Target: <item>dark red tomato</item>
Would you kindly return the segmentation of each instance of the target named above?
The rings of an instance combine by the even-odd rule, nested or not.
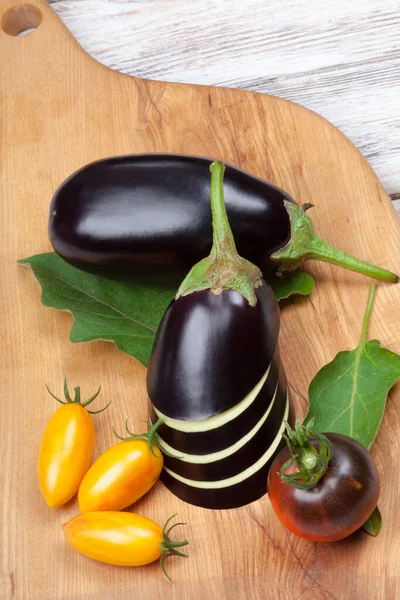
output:
[[[278,454],[271,467],[268,479],[268,492],[274,512],[285,527],[300,537],[317,542],[329,542],[341,540],[359,529],[367,520],[377,505],[380,491],[379,476],[374,462],[368,451],[360,444],[348,436],[332,433],[326,434],[332,446],[332,457],[325,473],[312,489],[298,489],[283,481],[280,476],[281,467],[290,459],[290,453],[287,447]],[[284,474],[298,472],[297,465],[293,462]]]

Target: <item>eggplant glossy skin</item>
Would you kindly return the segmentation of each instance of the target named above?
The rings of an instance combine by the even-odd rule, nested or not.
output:
[[[286,393],[279,390],[273,402],[272,407],[269,406],[272,400],[268,397],[265,403],[264,413],[271,407],[268,417],[258,431],[248,442],[235,452],[212,462],[193,463],[188,460],[184,461],[177,457],[165,455],[164,463],[167,468],[183,477],[198,481],[216,481],[235,476],[239,473],[251,467],[254,462],[262,456],[265,451],[274,441],[276,433],[284,418],[286,405],[285,401]],[[237,429],[234,443],[239,441],[243,434]],[[216,436],[214,431],[214,436],[208,432],[208,440]],[[220,427],[216,433],[221,434]],[[264,401],[266,394],[262,394]]]
[[[161,474],[160,479],[164,484],[172,493],[185,502],[199,507],[217,510],[231,509],[241,507],[256,501],[263,497],[267,492],[266,482],[270,468],[277,453],[285,447],[285,442],[283,436],[276,451],[264,466],[251,476],[243,481],[235,485],[219,489],[203,489],[186,485],[180,481],[176,480],[168,471],[163,470]]]
[[[72,175],[58,188],[51,202],[49,220],[49,237],[55,251],[68,262],[81,269],[108,277],[135,276],[139,273],[161,273],[169,270],[186,269],[209,254],[212,243],[209,167],[213,159],[199,157],[163,154],[144,154],[109,158],[89,164]],[[283,201],[293,201],[291,197],[279,188],[230,165],[226,165],[224,181],[224,193],[227,212],[239,254],[264,269],[269,267],[270,255],[288,242],[290,237],[290,220]]]
[[[172,301],[159,326],[147,372],[147,387],[149,398],[156,409],[169,418],[187,420],[202,420],[226,411],[242,401],[261,380],[270,364],[277,345],[279,329],[279,309],[275,298],[269,286],[265,282],[255,290],[257,299],[255,306],[251,306],[241,294],[232,290],[225,290],[217,295],[210,290],[199,291]]]
[[[269,469],[276,455],[286,445],[282,436],[285,422],[294,423],[294,411],[287,389],[285,373],[277,351],[273,359],[274,368],[269,371],[267,379],[261,390],[241,415],[224,424],[213,422],[213,428],[202,432],[194,432],[190,430],[199,426],[194,421],[187,432],[180,431],[165,423],[159,429],[159,442],[161,450],[165,449],[164,464],[161,479],[169,490],[184,501],[204,508],[223,509],[239,507],[261,498],[267,491],[266,483]],[[150,418],[153,424],[158,417],[150,406]],[[224,413],[222,421],[226,421],[228,413]]]
[[[165,424],[161,425],[158,431],[160,438],[176,450],[178,454],[184,453],[202,455],[219,452],[249,433],[256,423],[260,421],[274,394],[277,382],[279,382],[279,398],[286,397],[286,376],[279,355],[279,351],[275,351],[268,377],[261,391],[251,404],[249,408],[235,418],[217,427],[217,435],[210,435],[210,431],[186,432],[175,429]],[[149,402],[149,413],[150,419],[154,424],[158,418],[153,406]]]

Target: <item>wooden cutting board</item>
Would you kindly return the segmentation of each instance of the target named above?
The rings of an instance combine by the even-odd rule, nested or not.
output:
[[[146,414],[145,369],[107,342],[73,345],[68,340],[72,316],[42,307],[39,287],[30,273],[15,264],[19,258],[52,249],[47,236],[48,207],[53,191],[70,173],[90,161],[117,154],[163,151],[211,156],[234,164],[284,188],[300,203],[313,202],[312,217],[321,236],[345,250],[399,272],[400,231],[395,212],[378,179],[360,153],[334,126],[305,108],[278,98],[237,90],[139,80],[112,71],[93,60],[78,45],[44,0],[22,4],[14,0],[0,0],[0,181],[1,203],[1,435],[0,439],[2,572],[0,596],[3,600],[64,599],[124,600],[129,598],[224,599],[394,599],[400,596],[400,532],[397,523],[400,506],[400,487],[396,467],[400,453],[399,387],[392,392],[373,453],[382,477],[383,528],[377,540],[359,532],[346,541],[328,545],[310,543],[289,534],[273,516],[268,498],[233,511],[210,511],[186,505],[158,484],[134,509],[161,523],[173,513],[178,513],[190,542],[188,559],[170,559],[168,566],[175,584],[166,581],[156,564],[138,570],[101,565],[74,552],[63,540],[60,524],[78,513],[76,500],[56,511],[47,509],[37,490],[35,468],[38,446],[45,424],[56,407],[44,384],[61,393],[64,373],[72,385],[81,385],[87,395],[103,384],[102,401],[112,400],[111,408],[95,419],[97,432],[96,456],[114,442],[111,425],[121,428],[127,415],[139,429]],[[319,282],[311,297],[297,299],[282,306],[281,348],[298,417],[305,414],[308,384],[316,371],[339,351],[357,345],[370,280],[321,263],[307,267]],[[378,291],[369,336],[379,338],[383,345],[400,353],[400,286],[382,285]],[[16,34],[32,26],[36,31],[22,37]]]

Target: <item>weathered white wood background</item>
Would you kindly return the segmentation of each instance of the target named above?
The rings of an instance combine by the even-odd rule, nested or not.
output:
[[[162,80],[236,87],[265,92],[296,101],[318,112],[340,128],[366,156],[390,194],[400,215],[400,0],[223,0],[49,0],[54,9],[83,47],[94,57],[108,66],[135,76]]]

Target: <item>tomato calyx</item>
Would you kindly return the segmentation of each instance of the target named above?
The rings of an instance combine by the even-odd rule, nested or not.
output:
[[[164,566],[164,562],[168,555],[172,555],[184,557],[187,557],[187,555],[177,550],[177,548],[182,547],[188,545],[188,540],[184,540],[179,542],[173,542],[169,537],[170,532],[178,525],[186,525],[186,523],[176,523],[167,529],[167,527],[171,520],[177,516],[176,514],[168,519],[164,525],[162,532],[163,536],[163,540],[160,545],[161,554],[160,559],[160,566],[164,574],[171,583],[173,581],[166,571]]]
[[[119,440],[124,441],[130,441],[136,439],[142,439],[146,441],[152,454],[157,458],[159,458],[162,456],[161,451],[158,445],[157,438],[157,431],[160,426],[163,422],[162,419],[158,419],[152,426],[150,422],[149,425],[150,428],[147,433],[134,434],[129,430],[128,425],[128,419],[126,419],[125,426],[126,430],[129,435],[125,437],[121,436],[113,429],[114,434]],[[154,447],[155,445],[158,449],[160,453],[157,457],[154,451]]]
[[[314,430],[314,419],[312,419],[305,425],[296,420],[295,428],[293,431],[288,423],[286,425],[287,435],[283,434],[288,446],[291,456],[289,460],[282,465],[280,473],[281,479],[293,487],[300,489],[310,489],[314,487],[325,473],[332,455],[332,447],[328,438],[324,435]],[[299,471],[288,474],[286,472],[294,463]],[[314,440],[320,445],[318,449],[310,442]]]
[[[78,386],[74,388],[75,395],[73,399],[71,398],[68,387],[66,376],[64,379],[64,394],[66,401],[60,400],[49,388],[46,383],[46,389],[55,400],[59,403],[63,405],[70,404],[78,404],[87,410],[88,413],[93,414],[98,414],[106,410],[111,403],[111,401],[104,407],[102,409],[95,411],[90,410],[86,408],[89,405],[97,398],[101,390],[101,384],[97,391],[86,401],[82,402],[81,397],[80,387]]]

